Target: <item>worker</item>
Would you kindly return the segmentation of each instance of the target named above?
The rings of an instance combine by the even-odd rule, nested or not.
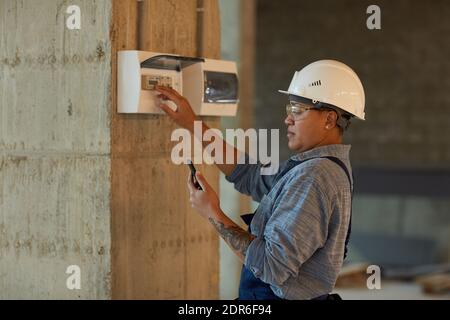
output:
[[[239,291],[239,299],[252,300],[295,300],[302,299],[335,300],[341,298],[332,292],[346,254],[351,226],[351,213],[353,182],[349,153],[351,146],[343,144],[343,135],[353,118],[364,120],[365,93],[360,80],[354,71],[343,63],[332,60],[319,60],[296,72],[287,91],[279,91],[287,96],[286,119],[288,148],[296,154],[281,164],[277,173],[273,175],[261,175],[262,164],[251,164],[247,161],[237,161],[240,156],[249,157],[232,148],[234,164],[216,164],[238,191],[251,196],[260,205],[255,213],[242,217],[250,226],[247,231],[234,222],[221,210],[218,196],[199,171],[195,176],[202,190],[195,187],[190,174],[187,180],[191,203],[201,216],[208,220],[243,263]],[[172,100],[178,106],[175,111],[162,102],[160,106],[176,123],[192,132],[196,117],[188,101],[174,90],[158,86],[159,98]],[[203,123],[203,131],[208,130],[207,125]]]

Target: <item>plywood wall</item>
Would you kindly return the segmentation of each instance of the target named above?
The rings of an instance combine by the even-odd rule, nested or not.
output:
[[[185,166],[176,166],[171,161],[170,154],[174,144],[170,140],[171,133],[176,127],[166,116],[152,115],[121,115],[116,113],[116,99],[114,93],[112,106],[111,137],[111,187],[112,237],[112,298],[117,299],[213,299],[218,297],[219,253],[218,237],[207,221],[202,219],[190,207],[186,185],[188,171]],[[205,57],[219,58],[220,48],[220,32],[219,9],[216,0],[199,1],[195,0],[146,0],[139,3],[135,0],[114,0],[113,5],[112,50],[113,81],[111,90],[115,93],[116,79],[116,58],[118,50],[135,49],[172,53],[193,56],[200,54]],[[218,192],[219,178],[218,170],[214,167],[198,166]],[[212,127],[218,127],[219,119],[205,119]],[[202,16],[198,14],[197,5],[203,5],[205,9]],[[198,28],[199,17],[204,28]]]

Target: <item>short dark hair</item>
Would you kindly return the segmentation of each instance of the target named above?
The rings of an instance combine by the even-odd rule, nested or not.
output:
[[[299,96],[290,94],[289,96],[289,100],[295,101],[311,105],[317,110],[322,111],[332,111],[336,112],[337,116],[337,125],[340,129],[341,135],[347,130],[350,125],[351,119],[353,116],[347,112],[331,104],[322,102]]]
[[[343,136],[344,132],[348,129],[351,123],[351,118],[353,117],[349,114],[343,111],[338,108],[334,108],[330,107],[326,106],[328,107],[322,107],[317,110],[324,111],[334,111],[337,115],[336,125],[338,126],[339,130],[341,136]]]

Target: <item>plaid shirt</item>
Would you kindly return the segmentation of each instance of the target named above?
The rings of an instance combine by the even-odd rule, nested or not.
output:
[[[343,161],[351,175],[351,167],[349,159],[350,145],[329,145],[315,148],[295,155],[280,165],[279,172],[285,168],[288,161],[305,161],[289,171],[276,182],[275,176],[260,175],[261,164],[249,164],[247,154],[245,164],[238,164],[234,171],[227,178],[239,192],[249,195],[260,204],[251,223],[251,233],[256,236],[248,248],[244,263],[247,268],[253,272],[256,277],[269,284],[276,295],[285,299],[309,299],[332,292],[343,261],[344,246],[351,212],[351,191],[347,175],[343,169],[330,160],[321,158],[327,156],[336,157]]]

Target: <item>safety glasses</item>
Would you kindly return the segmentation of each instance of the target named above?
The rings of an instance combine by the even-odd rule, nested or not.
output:
[[[295,121],[302,120],[300,119],[304,118],[306,112],[312,109],[316,109],[317,110],[318,109],[314,107],[303,103],[292,101],[290,101],[290,103],[286,105],[286,112],[287,116],[291,116],[291,118]]]

